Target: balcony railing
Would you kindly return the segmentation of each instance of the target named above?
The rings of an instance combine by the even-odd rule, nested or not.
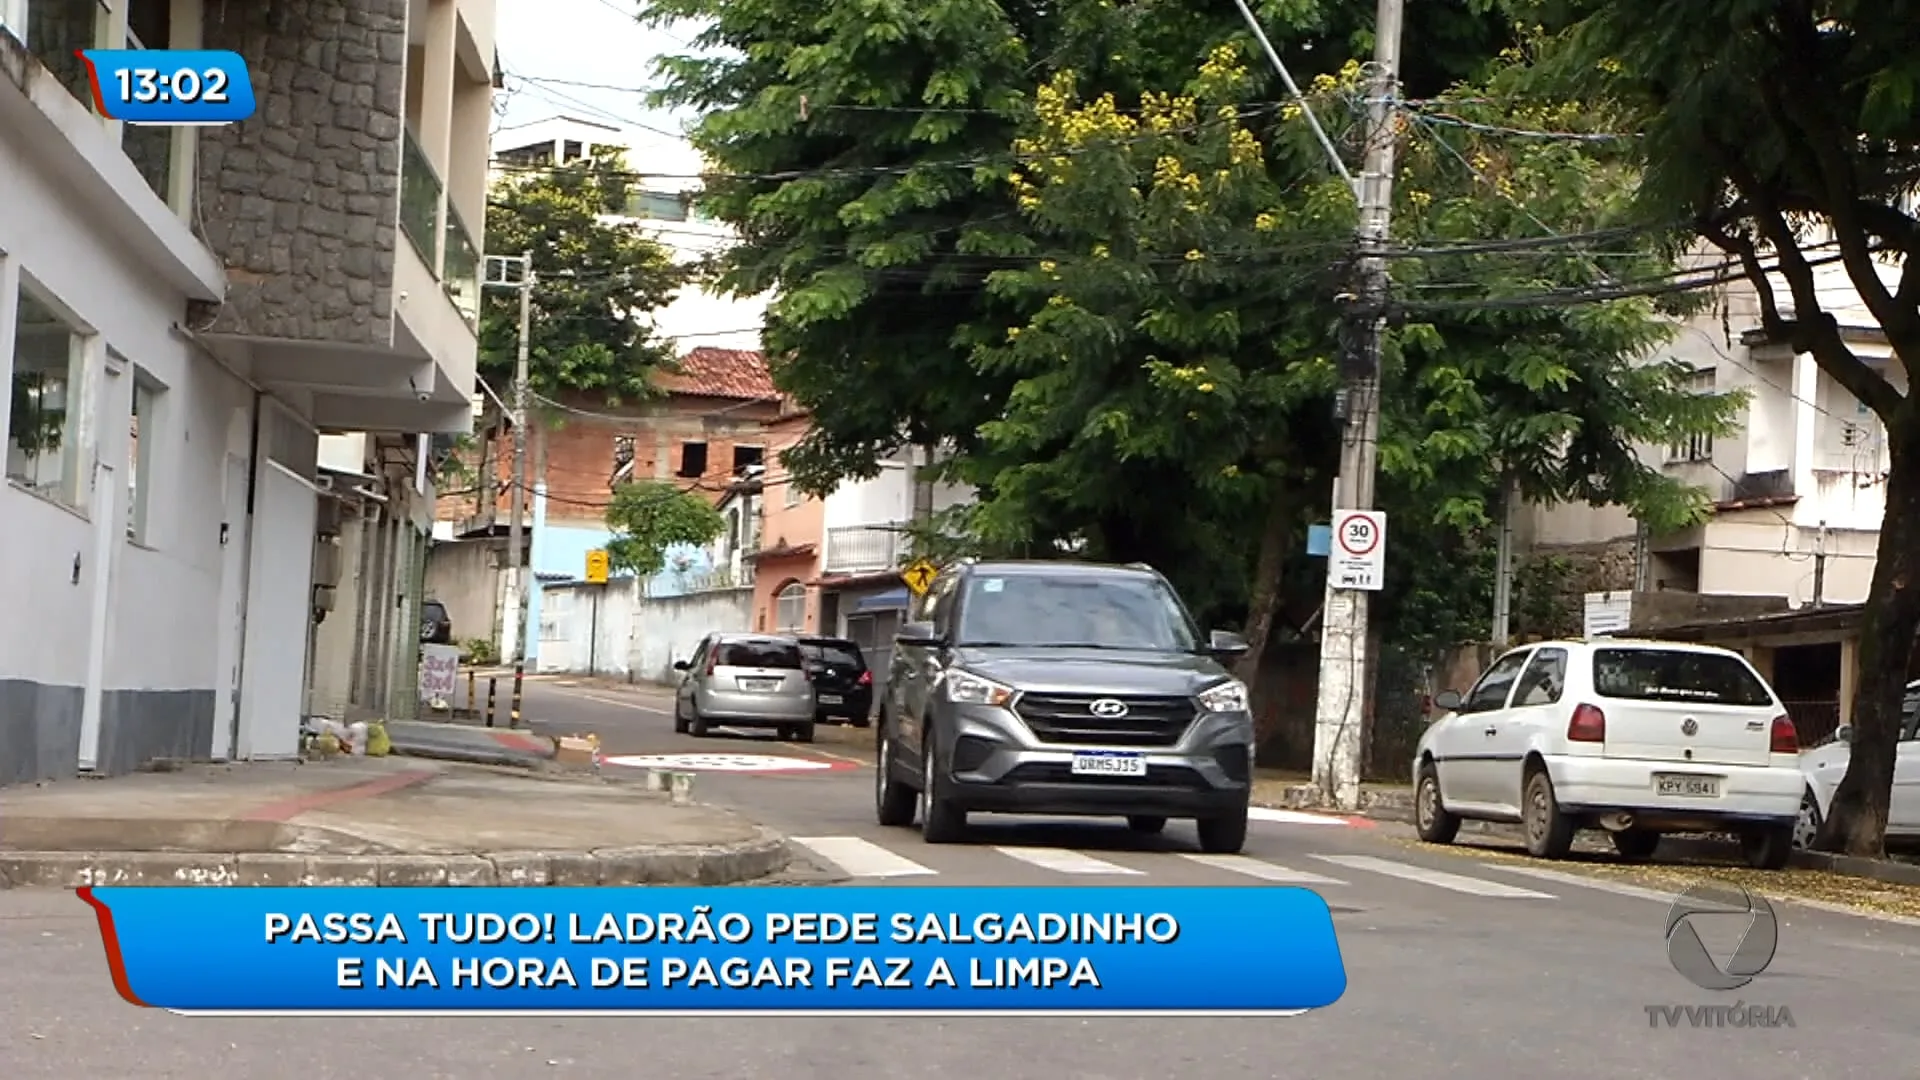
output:
[[[444,203],[444,186],[410,130],[404,133],[399,215],[401,228],[432,272],[438,277],[441,266],[438,247]]]
[[[442,277],[444,288],[456,307],[471,325],[477,325],[480,293],[480,256],[471,234],[457,212],[448,204],[445,216],[446,220],[444,262]]]
[[[898,566],[910,550],[910,538],[902,524],[832,528],[827,531],[824,571],[828,573],[857,573],[889,570]]]

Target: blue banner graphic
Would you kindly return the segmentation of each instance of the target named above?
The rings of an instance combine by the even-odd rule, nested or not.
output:
[[[1313,891],[1279,887],[1191,888],[100,888],[78,890],[96,911],[115,988],[132,1004],[192,1013],[493,1012],[606,1013],[1275,1014],[1327,1007],[1342,997],[1347,981],[1328,904]]]

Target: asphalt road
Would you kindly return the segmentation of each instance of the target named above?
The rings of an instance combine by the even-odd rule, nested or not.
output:
[[[1770,969],[1741,991],[1718,994],[1695,989],[1668,966],[1662,932],[1670,895],[1560,866],[1549,868],[1466,849],[1421,849],[1392,826],[1368,828],[1277,814],[1257,824],[1243,860],[1198,861],[1190,827],[1176,823],[1160,838],[1138,839],[1116,824],[984,822],[969,845],[929,848],[911,831],[873,825],[870,772],[854,743],[835,739],[804,747],[750,739],[676,737],[659,699],[626,691],[531,684],[526,713],[538,725],[598,732],[607,754],[730,754],[810,759],[816,768],[752,774],[702,772],[697,796],[734,805],[809,843],[823,873],[855,884],[1307,884],[1333,905],[1350,981],[1345,998],[1319,1013],[1285,1019],[780,1019],[750,1020],[518,1019],[211,1019],[138,1012],[109,989],[94,921],[71,894],[0,893],[0,1077],[384,1078],[566,1076],[791,1077],[1145,1078],[1190,1075],[1375,1080],[1382,1076],[1608,1078],[1896,1078],[1920,1072],[1920,1038],[1910,1017],[1920,978],[1920,925],[1782,905],[1779,951]],[[1649,1006],[1724,1006],[1736,1003],[1790,1008],[1794,1028],[1653,1026]],[[1732,946],[1707,936],[1719,956]]]

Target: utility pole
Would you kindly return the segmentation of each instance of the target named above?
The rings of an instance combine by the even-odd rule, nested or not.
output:
[[[1369,87],[1369,119],[1364,165],[1358,181],[1360,270],[1359,299],[1350,312],[1352,336],[1342,360],[1346,369],[1345,422],[1333,510],[1370,510],[1374,507],[1379,417],[1379,376],[1390,279],[1384,250],[1390,239],[1390,219],[1396,149],[1393,129],[1405,0],[1378,0],[1375,59]],[[1369,593],[1360,590],[1336,588],[1330,572],[1323,617],[1312,779],[1324,798],[1343,811],[1358,809],[1365,720],[1370,703],[1373,671],[1369,637]]]
[[[1814,555],[1812,607],[1819,608],[1824,606],[1824,591],[1826,571],[1828,531],[1826,523],[1823,519],[1819,524]]]
[[[507,568],[508,600],[503,617],[502,660],[517,666],[524,657],[525,615],[528,608],[523,567],[525,534],[523,521],[527,487],[527,421],[529,386],[531,302],[534,280],[530,250],[519,256],[489,256],[485,285],[519,290],[518,344],[512,402],[513,460],[510,498],[509,553]],[[518,275],[509,273],[510,268],[518,268]]]
[[[1512,587],[1514,575],[1513,524],[1517,494],[1510,478],[1503,477],[1499,508],[1500,517],[1496,555],[1496,571],[1491,642],[1496,650],[1505,650],[1511,638]]]

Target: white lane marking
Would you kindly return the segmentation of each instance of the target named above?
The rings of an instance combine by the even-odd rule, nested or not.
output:
[[[778,755],[732,754],[726,753],[689,753],[683,754],[625,755],[608,756],[604,759],[606,764],[635,768],[656,768],[727,772],[772,772],[822,770],[835,768],[832,762],[815,759]]]
[[[1248,812],[1249,820],[1289,824],[1314,825],[1348,825],[1347,821],[1341,817],[1265,807],[1250,807]]]
[[[1488,897],[1554,899],[1553,895],[1507,885],[1367,856],[1349,855],[1317,855],[1313,858],[1353,869],[1373,872],[1418,882],[1457,892]]]
[[[1178,853],[1184,858],[1205,866],[1277,883],[1345,885],[1344,881],[1304,871],[1300,871],[1239,855],[1217,855],[1193,853]]]
[[[673,715],[671,709],[637,703],[571,689],[568,691],[575,696],[608,705],[670,717]]]
[[[993,849],[1019,861],[1059,873],[1085,875],[1139,875],[1143,872],[1066,849],[1014,847],[997,847]]]
[[[1672,904],[1678,896],[1677,892],[1666,892],[1600,879],[1578,874],[1528,866],[1521,866],[1496,863],[1479,864],[1488,869],[1523,875],[1546,881],[1592,889],[1635,898],[1652,900]]]
[[[852,877],[891,877],[931,875],[937,872],[869,841],[852,836],[828,836],[824,837],[795,837],[794,841],[837,866]]]

